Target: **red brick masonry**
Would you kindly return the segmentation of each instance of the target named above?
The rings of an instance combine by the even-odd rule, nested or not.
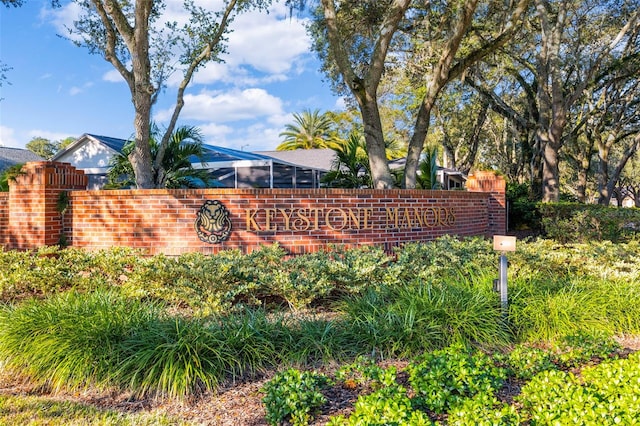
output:
[[[66,163],[37,162],[26,165],[26,174],[19,177],[11,186],[9,196],[0,193],[0,243],[6,248],[24,249],[56,244],[62,240],[75,247],[94,249],[122,246],[141,248],[152,254],[161,252],[170,255],[193,251],[211,253],[237,247],[248,253],[262,245],[276,242],[292,253],[313,252],[328,244],[342,244],[351,247],[366,244],[381,245],[387,250],[407,242],[430,240],[447,233],[462,236],[503,234],[505,230],[505,180],[488,172],[477,173],[469,179],[466,191],[307,189],[230,189],[86,191],[86,176]],[[206,216],[196,223],[200,210],[207,201],[218,201],[228,212],[228,219],[210,227]],[[204,241],[200,237],[213,241],[224,240],[214,244]],[[61,192],[68,194],[67,201],[60,197]]]

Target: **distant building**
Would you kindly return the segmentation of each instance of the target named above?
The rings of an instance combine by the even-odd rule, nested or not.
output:
[[[4,147],[0,146],[0,173],[10,167],[17,164],[23,164],[29,162],[39,161],[43,161],[44,159],[38,155],[26,149],[15,148],[9,147]]]
[[[300,164],[258,153],[254,153],[204,144],[204,157],[202,161],[195,157],[191,160],[193,167],[207,169],[215,179],[217,187],[238,188],[319,188],[321,177],[329,170],[304,163]],[[120,152],[128,140],[90,134],[84,134],[74,142],[58,153],[53,157],[52,161],[69,163],[81,170],[89,177],[89,189],[101,189],[107,182],[107,176],[110,160]]]
[[[215,180],[215,187],[232,188],[321,188],[321,178],[334,167],[336,152],[330,149],[318,149],[279,151],[265,151],[251,152],[204,144],[204,156],[202,161],[195,157],[191,160],[193,167],[207,169]],[[86,173],[89,179],[89,189],[101,189],[107,182],[107,175],[111,159],[121,152],[128,140],[90,134],[84,134],[53,157],[52,161],[69,163]],[[467,177],[459,171],[438,166],[437,177],[442,189],[463,189]],[[400,169],[404,167],[405,159],[398,159],[390,162],[391,169]]]

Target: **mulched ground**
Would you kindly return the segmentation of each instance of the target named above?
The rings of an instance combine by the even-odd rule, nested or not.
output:
[[[0,377],[0,395],[29,395],[49,398],[53,400],[77,402],[100,408],[115,410],[126,413],[159,412],[199,425],[228,426],[266,426],[265,413],[261,400],[263,396],[260,390],[274,373],[270,373],[259,379],[241,383],[229,384],[214,393],[206,393],[190,401],[179,401],[155,399],[144,399],[134,398],[130,394],[119,392],[102,392],[90,391],[74,393],[52,393],[47,389],[38,388],[28,383],[12,377]],[[339,386],[335,386],[326,393],[329,402],[311,425],[325,425],[331,415],[349,415],[361,389],[349,389]],[[499,396],[502,401],[509,402],[519,393],[521,384],[515,380],[506,384]],[[618,339],[621,345],[629,351],[640,350],[640,337]],[[407,361],[392,360],[384,362],[384,368],[395,364],[399,370],[407,365]],[[336,366],[330,366],[318,371],[329,375],[335,371]]]

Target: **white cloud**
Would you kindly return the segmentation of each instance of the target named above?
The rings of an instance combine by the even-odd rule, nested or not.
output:
[[[289,73],[301,73],[310,47],[310,40],[306,33],[305,26],[308,20],[289,15],[289,8],[279,2],[269,8],[269,13],[259,10],[251,10],[240,15],[231,23],[232,32],[228,34],[228,53],[223,55],[224,63],[210,63],[197,72],[193,81],[197,84],[207,84],[215,82],[223,82],[242,87],[249,87],[259,84],[287,80]],[[68,28],[73,28],[73,22],[81,16],[82,8],[74,1],[58,9],[43,8],[41,12],[41,19],[51,23],[58,33],[77,41],[81,38],[69,35]],[[181,25],[189,20],[181,0],[169,0],[165,9],[163,22],[176,22]],[[208,1],[200,0],[201,6],[213,10],[221,10],[224,2],[220,0]],[[103,77],[104,81],[119,82],[123,80],[115,70],[106,73]],[[176,72],[168,81],[169,86],[176,87],[182,78],[182,72]]]
[[[233,128],[229,126],[216,124],[217,123],[210,123],[206,124],[200,125],[198,127],[202,133],[207,144],[220,145],[219,141],[222,141],[226,139],[226,137],[234,132]]]
[[[88,82],[80,86],[73,86],[69,91],[70,96],[74,96],[84,92],[93,86],[93,83],[89,82]]]
[[[16,135],[15,129],[5,126],[0,126],[0,146],[19,148],[25,148],[26,144],[34,138],[41,137],[53,141],[58,141],[73,135],[70,133],[61,133],[42,130],[30,130],[26,132],[19,132],[22,134]]]
[[[0,126],[0,146],[8,147],[23,148],[25,144],[18,142],[14,134],[14,129],[4,126]]]
[[[234,31],[229,35],[228,54],[224,59],[232,66],[247,65],[259,71],[271,74],[279,74],[289,72],[300,56],[309,52],[310,44],[305,27],[306,21],[292,17],[291,19],[285,16],[278,17],[276,13],[270,13],[250,12],[237,18],[232,27]]]
[[[217,123],[224,123],[282,114],[282,100],[271,95],[263,89],[252,88],[243,90],[234,89],[228,92],[216,92],[212,93],[204,92],[195,95],[189,94],[184,96],[185,105],[181,113],[181,118],[185,120],[191,120],[208,121],[213,120]],[[153,119],[159,122],[168,120],[172,112],[172,108],[158,112]]]
[[[69,33],[69,29],[74,27],[73,23],[78,20],[82,13],[82,9],[80,5],[75,2],[71,2],[61,7],[53,9],[46,7],[40,10],[40,17],[43,21],[51,23],[59,34],[73,41],[80,41],[81,37]]]
[[[275,148],[280,142],[280,138],[279,134],[282,130],[282,127],[276,126],[266,126],[260,123],[245,127],[234,129],[233,131],[221,133],[217,135],[211,135],[205,134],[206,139],[208,144],[242,150],[249,151],[258,151],[275,150]],[[207,128],[207,125],[202,127]]]
[[[113,69],[103,74],[102,79],[104,81],[118,83],[124,82],[124,78],[122,76],[116,69]]]
[[[254,10],[239,15],[231,25],[232,32],[228,34],[227,53],[222,55],[223,63],[210,62],[196,73],[193,80],[193,84],[208,84],[219,82],[231,84],[237,87],[249,87],[274,82],[287,80],[290,73],[303,73],[311,43],[305,28],[307,20],[288,16],[289,8],[279,3],[270,7],[269,12]],[[178,13],[170,5],[168,15],[176,18],[178,22],[184,21],[184,16],[179,15],[183,10],[180,5]],[[183,75],[179,72],[171,77],[168,82],[169,86],[176,87]]]

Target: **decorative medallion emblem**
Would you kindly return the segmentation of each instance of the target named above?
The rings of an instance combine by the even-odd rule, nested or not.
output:
[[[198,236],[201,241],[213,244],[220,243],[228,239],[231,233],[232,223],[229,217],[229,212],[223,204],[217,200],[207,200],[201,207],[197,215],[194,226]]]

